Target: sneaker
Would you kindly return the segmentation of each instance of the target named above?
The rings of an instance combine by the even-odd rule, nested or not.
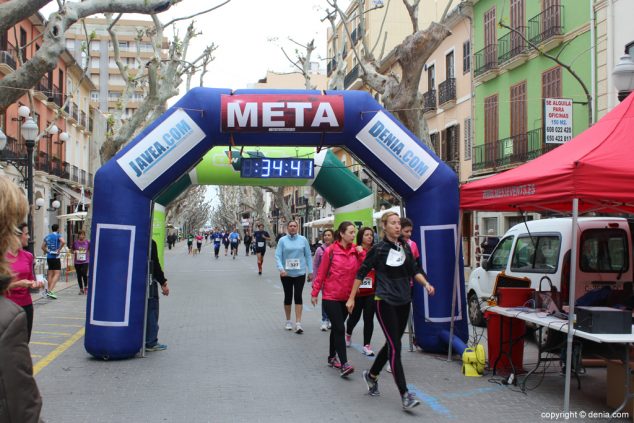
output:
[[[371,396],[379,396],[380,394],[379,390],[378,389],[378,377],[374,378],[370,376],[370,374],[369,370],[365,370],[363,373],[363,377],[366,384],[367,384],[368,390],[368,394]]]
[[[392,371],[390,363],[388,361],[387,365],[386,370],[388,373],[392,373]]]
[[[52,299],[57,299],[57,295],[52,291],[47,291],[47,294],[46,292],[47,297],[51,298]]]
[[[350,347],[351,345],[351,335],[346,334],[345,337],[345,341],[346,347]]]
[[[371,348],[370,344],[368,344],[364,346],[362,352],[363,350],[363,354],[367,356],[374,356],[374,353]]]
[[[285,324],[285,329],[289,331],[291,331],[293,329],[293,325],[292,325],[291,321],[287,321],[286,326]]]
[[[332,326],[330,321],[328,321],[327,324],[327,329],[330,330]]]
[[[328,360],[328,366],[331,367],[338,369],[342,368],[341,367],[341,365],[336,356],[332,357],[329,357]]]
[[[409,392],[407,392],[402,395],[402,407],[405,409],[411,409],[419,405],[420,401],[416,398],[414,394]]]
[[[162,351],[167,349],[167,345],[158,343],[157,344],[147,347],[146,345],[146,351],[151,351],[149,352],[158,351]]]
[[[296,334],[302,334],[303,332],[303,330],[300,322],[296,322],[295,331]]]
[[[262,275],[262,272],[260,271],[259,270],[258,275]]]
[[[346,377],[354,372],[354,367],[350,364],[347,362],[341,366],[340,373],[340,377]]]
[[[326,331],[328,330],[327,327],[327,323],[324,321],[321,322],[320,330],[322,331]]]

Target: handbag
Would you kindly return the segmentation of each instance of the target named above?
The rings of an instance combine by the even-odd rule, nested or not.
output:
[[[539,282],[538,289],[534,295],[535,309],[543,309],[551,313],[560,312],[562,305],[562,297],[561,292],[554,287],[551,280],[548,276],[543,276]],[[543,282],[546,281],[548,285],[546,290],[543,289]]]

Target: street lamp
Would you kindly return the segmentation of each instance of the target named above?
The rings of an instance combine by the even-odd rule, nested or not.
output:
[[[30,110],[25,106],[21,106],[18,111],[19,114],[22,118],[25,113],[27,116],[21,127],[21,134],[25,141],[27,152],[27,197],[29,206],[28,225],[29,233],[33,234],[33,217],[31,207],[33,203],[33,153],[35,142],[39,129],[31,116],[30,118]],[[32,234],[29,238],[27,250],[33,254],[34,252],[33,243],[34,245],[33,236]]]
[[[309,203],[310,196],[308,192],[308,191],[304,192],[303,197],[305,201],[305,208],[304,229],[304,236],[308,239],[309,226],[305,226],[308,221],[309,215],[310,201]]]
[[[634,89],[634,61],[628,53],[622,56],[612,72],[612,75],[614,79],[614,84],[618,92],[618,97],[619,101],[623,101]]]

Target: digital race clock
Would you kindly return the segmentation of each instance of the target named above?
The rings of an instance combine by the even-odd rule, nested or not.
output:
[[[240,176],[243,178],[289,178],[310,179],[314,178],[314,163],[313,159],[286,158],[241,158]]]

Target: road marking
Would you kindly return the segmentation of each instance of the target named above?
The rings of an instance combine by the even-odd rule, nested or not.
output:
[[[37,354],[31,354],[32,359],[33,358],[38,358],[42,356],[38,354]]]
[[[74,324],[68,324],[50,323],[39,323],[38,326],[49,326],[64,327],[68,327],[79,328],[84,327],[84,325]]]
[[[63,332],[56,332],[38,331],[32,331],[32,333],[37,334],[51,335],[58,336],[68,336],[72,335],[71,333]]]
[[[62,316],[59,316],[49,315],[45,317],[48,319],[52,319],[56,318],[65,319],[78,320],[82,320],[82,321],[86,320],[86,316],[82,317]]]
[[[44,345],[55,346],[59,345],[59,343],[55,343],[40,341],[33,341],[29,343],[35,345]]]
[[[420,390],[414,385],[408,383],[407,387],[409,391],[414,393],[420,400],[424,402],[434,411],[439,414],[449,417],[451,417],[451,411],[445,407],[440,403],[438,399],[432,396],[427,394]]]
[[[34,370],[33,374],[36,375],[76,342],[83,337],[85,332],[85,328],[81,328],[70,338],[56,348],[50,353],[45,357],[34,365]]]

